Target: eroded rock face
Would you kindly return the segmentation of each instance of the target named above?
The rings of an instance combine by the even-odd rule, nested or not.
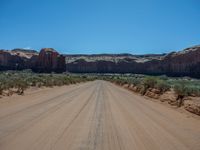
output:
[[[37,59],[35,70],[37,70],[39,72],[53,72],[51,71],[57,72],[61,72],[65,71],[65,60],[64,56],[60,55],[58,52],[51,48],[45,48],[41,49],[41,50]]]
[[[187,76],[200,78],[200,46],[196,46],[194,47],[188,48],[182,51],[178,52],[174,52],[166,55],[151,56],[136,56],[138,55],[124,57],[120,56],[119,59],[115,58],[119,56],[117,56],[109,57],[110,60],[106,59],[104,60],[105,56],[100,57],[100,54],[98,57],[90,56],[79,56],[80,58],[82,57],[85,59],[77,59],[73,61],[67,62],[66,67],[69,72],[86,73],[130,73],[147,74],[158,75],[165,74],[171,76]],[[71,59],[72,61],[71,57],[67,56],[66,59]]]
[[[161,74],[166,74],[172,76],[187,76],[196,77],[200,78],[200,46],[195,46],[197,47],[192,47],[176,53],[172,53],[165,56],[162,60],[158,61],[155,61],[158,63],[153,65],[152,62],[149,62],[151,68],[149,72],[153,72]]]
[[[0,70],[19,70],[31,68],[30,67],[29,59],[25,57],[23,57],[16,55],[9,51],[5,50],[0,50]]]
[[[53,71],[58,72],[62,72],[66,70],[70,72],[79,73],[132,73],[143,74],[160,75],[165,74],[169,76],[188,76],[193,77],[200,78],[200,46],[195,46],[184,50],[179,52],[174,52],[169,54],[155,55],[138,55],[124,54],[116,55],[112,54],[92,55],[66,55],[66,57],[60,54],[51,48],[43,48],[38,55],[37,51],[31,50],[16,49],[11,51],[0,50],[0,70],[7,70],[11,69],[13,70],[28,69],[32,69],[38,72],[51,72]],[[65,57],[67,62],[65,68]]]
[[[58,52],[51,48],[44,48],[38,53],[37,51],[31,50],[15,49],[11,51],[5,50],[0,50],[0,70],[13,70],[32,69],[33,71],[40,72],[63,72],[66,70],[65,63],[65,57],[59,54]]]

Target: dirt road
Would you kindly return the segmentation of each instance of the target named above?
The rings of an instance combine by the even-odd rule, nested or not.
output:
[[[43,90],[25,95],[25,96],[10,97],[7,101],[0,104],[0,150],[121,150],[200,150],[200,120],[186,117],[186,115],[157,103],[147,100],[124,89],[104,81],[95,81],[82,84]]]

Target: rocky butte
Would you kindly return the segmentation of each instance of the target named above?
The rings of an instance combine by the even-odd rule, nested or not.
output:
[[[64,72],[66,70],[65,63],[65,57],[61,55],[55,50],[52,48],[42,48],[40,52],[36,62],[35,66],[33,70],[37,71],[38,72]]]

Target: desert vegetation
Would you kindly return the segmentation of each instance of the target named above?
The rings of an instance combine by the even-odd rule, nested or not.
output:
[[[1,72],[0,75],[0,95],[6,95],[8,96],[14,94],[12,93],[16,93],[20,95],[24,94],[24,92],[27,88],[32,87],[49,87],[66,85],[78,83],[88,81],[90,81],[94,79],[92,76],[78,75],[70,74],[57,74],[53,73],[49,74],[43,74],[33,73],[33,72],[29,70],[24,70],[26,71],[11,71]]]
[[[0,94],[2,94],[6,91],[10,91],[9,93],[15,92],[19,94],[23,94],[24,90],[32,86],[37,87],[43,87],[41,86],[48,87],[59,86],[72,84],[89,81],[98,79],[103,80],[109,81],[122,86],[126,86],[131,89],[133,89],[143,95],[144,95],[150,90],[154,90],[157,94],[161,95],[166,92],[172,90],[176,93],[177,100],[181,100],[188,96],[193,96],[200,97],[200,80],[189,78],[175,78],[164,76],[152,76],[133,74],[103,74],[105,75],[99,74],[69,74],[65,73],[61,74],[51,73],[48,74],[44,73],[34,73],[28,69],[23,71],[10,71],[0,72]]]
[[[145,95],[148,89],[152,89],[153,88],[158,90],[160,94],[161,94],[169,90],[170,90],[171,86],[167,79],[164,79],[161,75],[161,77],[150,76],[138,75],[133,75],[129,76],[124,75],[120,76],[113,76],[103,77],[103,79],[107,80],[120,85],[128,85],[128,87],[136,87],[142,95]]]

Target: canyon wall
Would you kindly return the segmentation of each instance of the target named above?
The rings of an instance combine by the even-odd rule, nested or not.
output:
[[[200,46],[195,46],[183,50],[178,52],[174,52],[167,54],[134,55],[130,54],[110,54],[80,55],[61,55],[55,50],[51,48],[42,48],[39,54],[37,51],[31,50],[15,49],[10,51],[8,50],[0,50],[0,70],[14,70],[31,69],[36,72],[66,72],[64,71],[75,73],[132,73],[143,74],[160,75],[164,74],[170,76],[188,76],[193,77],[200,78]]]
[[[143,74],[160,75],[165,74],[169,76],[188,76],[193,77],[200,78],[200,46],[196,46],[194,47],[189,48],[182,50],[184,51],[177,52],[173,52],[169,54],[163,55],[159,55],[149,57],[146,55],[142,56],[139,56],[135,55],[131,57],[126,57],[119,59],[116,61],[111,61],[103,59],[102,59],[94,60],[96,59],[91,60],[90,58],[84,57],[84,60],[81,56],[80,58],[82,59],[77,59],[74,61],[66,63],[66,67],[69,72],[80,73],[134,73]],[[65,58],[68,59],[68,57]]]

